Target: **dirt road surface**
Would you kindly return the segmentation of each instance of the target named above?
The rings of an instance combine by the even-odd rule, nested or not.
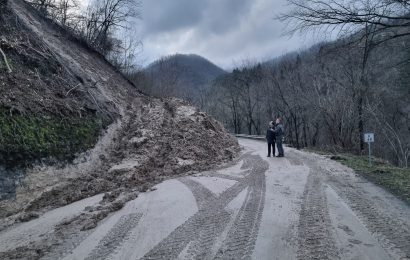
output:
[[[358,177],[348,168],[322,156],[287,148],[285,158],[266,158],[266,143],[257,140],[239,139],[240,144],[243,148],[243,154],[231,164],[215,170],[163,182],[150,191],[127,203],[125,207],[106,218],[93,230],[79,231],[69,237],[66,241],[43,256],[44,259],[275,259],[410,259],[410,207],[385,191]],[[64,217],[81,214],[81,208],[98,203],[102,196],[98,195],[52,211],[36,219],[0,233],[0,252],[24,246],[52,231],[54,226],[61,222]]]

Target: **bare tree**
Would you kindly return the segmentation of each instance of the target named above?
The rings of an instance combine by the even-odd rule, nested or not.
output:
[[[361,48],[360,84],[356,84],[354,96],[358,113],[358,118],[357,125],[359,137],[359,151],[363,151],[364,147],[364,142],[361,137],[364,132],[364,102],[371,88],[368,77],[368,63],[371,55],[377,46],[385,42],[393,39],[410,35],[410,2],[406,0],[350,0],[346,1],[330,0],[287,0],[294,8],[288,13],[280,16],[280,20],[289,22],[291,28],[291,32],[300,31],[304,31],[312,29],[323,30],[330,32],[337,32],[341,35],[356,33],[355,35],[346,38],[349,43],[357,43]]]
[[[9,64],[6,54],[4,52],[1,47],[2,43],[0,40],[0,50],[1,58],[2,58],[5,65],[8,73],[12,73],[12,70]],[[2,15],[2,13],[5,9],[7,7],[8,1],[6,0],[0,0],[0,15]]]
[[[138,0],[92,0],[88,7],[84,20],[85,24],[83,27],[84,32],[84,37],[88,43],[103,54],[106,55],[111,49],[113,43],[109,42],[116,30],[128,28],[128,24],[131,20],[139,17],[140,15],[139,11],[140,3]]]
[[[45,16],[51,15],[49,14],[51,13],[50,11],[51,9],[56,8],[55,2],[57,1],[53,0],[28,0],[29,4],[30,3],[37,9]]]
[[[77,16],[76,12],[79,12],[79,4],[78,0],[57,0],[55,4],[54,16],[56,20],[57,20],[62,24],[60,25],[67,26],[75,21],[73,21]]]
[[[410,35],[410,15],[410,1],[406,0],[348,0],[344,1],[334,0],[287,0],[293,8],[289,13],[283,14],[278,18],[284,21],[289,22],[291,26],[291,32],[315,29],[330,31],[337,31],[343,33],[351,33],[360,30],[364,27],[374,26],[376,32],[387,32],[381,41],[384,41],[395,38]],[[390,29],[401,29],[403,28],[407,30],[392,30]]]
[[[225,122],[228,128],[236,134],[240,134],[242,129],[242,119],[243,117],[241,109],[241,99],[239,86],[235,83],[233,74],[227,74],[229,75],[224,75],[215,80],[213,85],[209,93],[208,98],[209,102],[209,106],[207,110],[222,122]]]
[[[135,37],[136,34],[129,29],[125,29],[118,38],[113,40],[113,47],[111,52],[109,53],[108,58],[113,64],[113,65],[121,70],[124,74],[129,75],[137,70],[137,59],[142,47],[141,41],[137,40]]]
[[[147,70],[147,76],[151,83],[151,87],[149,91],[151,95],[162,97],[179,96],[183,96],[183,94],[180,86],[181,76],[186,68],[183,65],[179,64],[177,60],[170,58],[173,56],[164,56],[158,60],[153,63],[152,67]]]
[[[0,47],[0,53],[2,56],[4,62],[7,69],[8,73],[12,73],[12,70],[9,64],[6,56],[2,49]]]
[[[8,0],[0,0],[0,12],[1,10],[1,9],[6,7],[7,5]]]
[[[261,70],[260,66],[249,66],[250,62],[248,61],[244,61],[244,68],[240,70],[236,68],[233,72],[233,77],[234,83],[237,87],[238,93],[241,99],[241,107],[244,112],[244,116],[246,120],[246,125],[249,135],[253,134],[252,127],[257,135],[261,133],[260,125],[257,124],[255,111],[260,101],[259,92],[256,86],[257,86],[260,80],[260,74]]]
[[[410,142],[408,139],[408,135],[400,132],[397,127],[394,127],[385,116],[385,113],[382,113],[376,105],[367,104],[367,108],[369,112],[373,117],[379,128],[390,146],[396,157],[399,166],[403,167],[408,168],[408,164],[410,157]]]
[[[249,132],[249,124],[252,132],[260,125],[257,121],[267,122],[275,116],[282,115],[285,120],[287,141],[296,147],[315,146],[339,151],[354,152],[364,147],[362,134],[365,130],[374,132],[379,140],[374,146],[375,155],[389,160],[397,165],[408,166],[410,152],[409,133],[410,125],[409,84],[410,66],[396,66],[409,56],[408,47],[410,36],[393,38],[388,41],[381,42],[384,36],[375,24],[366,24],[352,35],[328,43],[315,46],[305,51],[284,56],[262,65],[262,75],[261,84],[256,84],[249,75],[255,65],[247,65],[225,76],[211,90],[206,102],[210,113],[226,124],[227,128],[236,133]],[[405,27],[391,28],[391,35],[404,30]],[[252,124],[250,119],[254,120],[256,127]]]

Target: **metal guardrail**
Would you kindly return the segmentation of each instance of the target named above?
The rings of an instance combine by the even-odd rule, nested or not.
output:
[[[262,135],[253,135],[239,134],[235,134],[236,137],[240,138],[244,138],[258,140],[266,140],[266,137]]]
[[[261,135],[252,135],[238,134],[234,134],[235,137],[240,138],[252,139],[255,140],[266,141],[266,137]],[[283,144],[285,148],[285,146],[288,147],[292,147],[286,144],[284,139]]]

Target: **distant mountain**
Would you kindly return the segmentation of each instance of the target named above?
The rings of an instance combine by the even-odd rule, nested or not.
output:
[[[176,54],[174,55],[164,57],[152,63],[144,69],[145,76],[150,83],[150,88],[145,90],[150,94],[159,95],[170,95],[194,101],[198,99],[199,92],[207,89],[214,79],[221,75],[228,73],[208,60],[198,55],[192,54]]]
[[[148,66],[145,70],[147,73],[151,73],[156,74],[156,73],[165,72],[162,70],[171,70],[180,73],[180,79],[184,82],[193,85],[202,85],[208,83],[213,80],[217,77],[227,72],[203,57],[195,54],[174,54],[176,55],[167,56],[155,61]]]

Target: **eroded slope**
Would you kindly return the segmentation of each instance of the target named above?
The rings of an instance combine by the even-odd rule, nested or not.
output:
[[[17,164],[14,157],[0,162],[0,182],[10,190],[0,203],[0,217],[4,228],[18,221],[24,221],[36,217],[49,209],[68,204],[83,198],[104,192],[112,192],[106,196],[108,202],[117,205],[99,208],[100,216],[105,216],[110,211],[120,208],[123,203],[137,191],[144,191],[152,184],[167,177],[207,168],[232,158],[238,150],[238,144],[216,120],[179,100],[171,99],[163,100],[151,98],[143,95],[97,53],[93,51],[56,25],[38,15],[31,7],[21,0],[12,0],[1,14],[2,24],[2,47],[12,64],[13,72],[9,74],[1,67],[1,90],[3,94],[0,105],[4,111],[3,119],[19,127],[27,122],[33,122],[20,136],[33,135],[30,140],[34,146],[43,139],[45,149],[52,158],[45,164],[37,163],[45,157],[36,153],[28,164]],[[80,149],[72,151],[72,160],[67,164],[61,164],[54,155],[67,145],[68,139],[57,129],[66,129],[68,134],[79,133],[71,138],[79,145],[88,144]],[[99,125],[90,134],[81,127],[75,127],[75,119],[86,126],[98,119]],[[35,135],[43,126],[47,126],[42,135]],[[53,126],[52,122],[65,122],[58,128]],[[11,144],[17,137],[12,135],[8,140]],[[28,157],[20,155],[19,160],[25,162]],[[6,150],[2,139],[3,155]],[[16,118],[21,119],[23,123],[16,122]],[[28,143],[21,142],[22,148]],[[91,147],[84,153],[79,153]],[[20,154],[17,148],[15,154]]]

